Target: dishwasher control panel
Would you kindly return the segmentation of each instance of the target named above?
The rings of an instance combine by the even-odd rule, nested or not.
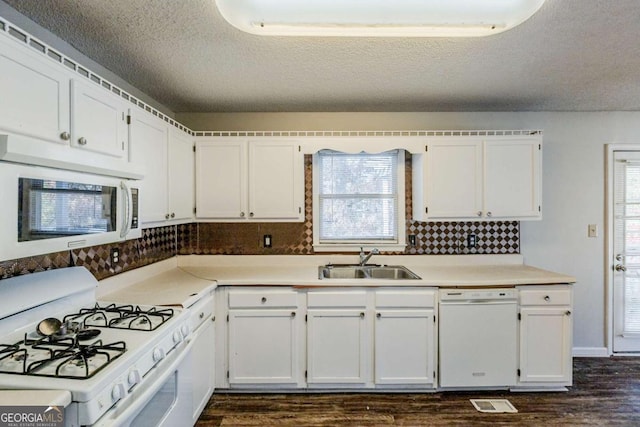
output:
[[[440,298],[440,301],[484,301],[491,300],[489,301],[504,300],[517,300],[517,293],[516,289],[504,288],[506,289],[441,289],[439,294]]]

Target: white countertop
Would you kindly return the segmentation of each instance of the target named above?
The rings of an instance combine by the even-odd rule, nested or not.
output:
[[[170,264],[164,271],[157,271],[143,268],[135,270],[136,274],[127,276],[128,272],[118,276],[114,276],[114,280],[106,279],[100,282],[100,300],[110,302],[119,302],[133,304],[145,304],[188,307],[197,302],[200,298],[214,289],[216,285],[213,280],[199,278]]]
[[[255,285],[309,287],[359,286],[364,287],[393,286],[470,287],[508,286],[575,283],[574,277],[524,265],[520,256],[377,256],[374,262],[387,265],[404,265],[422,279],[416,280],[360,279],[318,279],[318,265],[353,263],[357,258],[352,255],[326,256],[183,256],[112,277],[99,282],[98,296],[103,301],[189,307],[216,286]]]
[[[181,258],[178,262],[179,268],[197,277],[216,281],[218,285],[276,285],[310,287],[345,286],[444,286],[448,287],[463,286],[530,285],[572,283],[576,281],[574,277],[529,266],[522,264],[522,256],[460,256],[456,257],[386,256],[377,256],[373,261],[380,264],[391,265],[403,265],[419,276],[421,280],[353,279],[318,279],[318,266],[331,262],[335,264],[354,262],[355,256],[335,256],[331,257],[301,256],[296,257],[284,256],[190,256]]]
[[[54,406],[67,407],[71,402],[71,392],[64,390],[0,390],[0,406]]]

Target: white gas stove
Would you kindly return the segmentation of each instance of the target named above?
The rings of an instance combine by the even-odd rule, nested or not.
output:
[[[182,362],[189,350],[189,331],[188,318],[181,308],[115,304],[95,300],[96,279],[82,266],[32,274],[0,281],[0,299],[3,303],[0,309],[0,389],[28,390],[33,389],[68,390],[72,396],[72,402],[65,410],[65,426],[92,425],[170,425],[171,414],[162,412],[176,407],[176,402],[190,409],[187,394],[177,389],[180,379],[188,368]],[[163,396],[173,389],[175,394],[167,407],[147,412],[145,407],[157,405],[165,406],[164,397],[154,404],[154,396]],[[53,326],[56,332],[51,333],[42,325]],[[149,424],[154,416],[159,417]]]

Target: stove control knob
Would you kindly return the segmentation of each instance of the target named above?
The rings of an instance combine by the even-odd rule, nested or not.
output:
[[[124,385],[121,383],[117,383],[113,388],[111,393],[112,401],[115,402],[123,398],[125,394],[125,392]]]
[[[173,335],[173,340],[174,344],[177,344],[181,342],[182,338],[182,336],[180,332],[179,331],[175,331]]]
[[[127,380],[130,387],[132,387],[133,386],[141,381],[141,377],[140,372],[136,369],[133,370],[129,372]]]
[[[189,335],[189,326],[185,324],[181,326],[181,331],[183,336],[186,337]]]
[[[153,361],[157,363],[158,362],[162,360],[165,356],[163,349],[159,348],[155,348],[153,351]]]

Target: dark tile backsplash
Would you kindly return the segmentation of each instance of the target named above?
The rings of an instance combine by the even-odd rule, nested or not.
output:
[[[167,259],[177,255],[211,255],[215,254],[234,255],[302,255],[313,254],[312,221],[312,167],[311,156],[305,156],[305,221],[297,223],[193,223],[152,228],[143,230],[142,237],[128,241],[0,262],[0,279],[46,270],[74,266],[84,266],[99,280],[123,272]],[[415,236],[416,244],[397,254],[415,255],[470,254],[520,254],[520,223],[516,221],[490,222],[420,222],[412,220],[411,158],[407,154],[406,167],[406,234]],[[115,264],[110,261],[112,248],[119,248],[119,260]],[[263,235],[272,235],[272,248],[263,247]],[[476,244],[472,247],[467,246],[469,234],[476,235]]]

